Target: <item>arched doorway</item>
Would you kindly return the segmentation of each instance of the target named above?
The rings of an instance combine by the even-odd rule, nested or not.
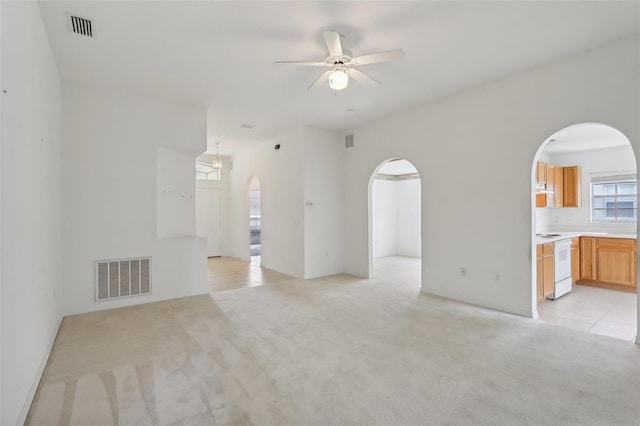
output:
[[[259,264],[261,259],[261,207],[261,197],[259,179],[254,176],[250,179],[249,186],[249,249],[251,261]]]
[[[382,162],[372,174],[369,186],[369,261],[370,277],[405,285],[419,291],[421,284],[421,182],[419,173],[414,165],[405,159],[393,158]]]
[[[615,128],[600,123],[583,123],[567,127],[555,133],[545,140],[536,154],[532,167],[532,197],[533,283],[532,296],[539,318],[543,321],[580,331],[608,336],[630,341],[637,336],[637,233],[638,200],[636,159],[629,140]]]

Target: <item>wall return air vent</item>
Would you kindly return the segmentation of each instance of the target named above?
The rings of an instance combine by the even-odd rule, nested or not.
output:
[[[353,134],[350,134],[345,136],[345,148],[352,148],[354,145],[354,139]]]
[[[69,14],[68,17],[68,22],[70,31],[77,34],[89,37],[94,38],[93,25],[92,21],[88,19],[73,15]]]
[[[96,261],[96,301],[100,301],[117,298],[146,294],[151,294],[151,257],[140,258]]]

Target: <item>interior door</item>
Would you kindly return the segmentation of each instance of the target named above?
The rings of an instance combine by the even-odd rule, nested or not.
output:
[[[216,188],[196,188],[196,232],[198,236],[207,237],[208,241],[207,246],[207,253],[208,257],[212,257],[221,256],[221,216],[220,193],[220,189]]]

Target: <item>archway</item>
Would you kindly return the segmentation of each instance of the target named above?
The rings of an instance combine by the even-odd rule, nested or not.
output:
[[[261,208],[261,197],[259,179],[254,176],[250,179],[249,186],[249,248],[250,258],[252,262],[260,263],[261,257]]]
[[[392,158],[378,165],[371,176],[369,186],[369,276],[383,280],[406,285],[419,291],[421,284],[421,183],[420,176],[414,165],[405,159]]]
[[[586,332],[604,335],[630,341],[637,336],[637,232],[638,200],[636,159],[631,144],[626,136],[614,128],[600,123],[582,123],[567,127],[555,133],[544,141],[535,156],[532,167],[532,245],[532,305],[539,318],[544,321]]]

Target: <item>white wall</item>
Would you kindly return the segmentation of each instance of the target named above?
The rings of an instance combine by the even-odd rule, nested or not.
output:
[[[562,166],[572,166],[577,165],[581,166],[581,208],[544,208],[549,218],[549,230],[568,230],[602,232],[610,231],[624,233],[636,233],[636,224],[606,224],[590,223],[590,179],[593,173],[614,172],[627,172],[636,170],[636,160],[631,145],[624,147],[619,147],[559,154],[550,154],[548,161],[552,164]]]
[[[623,132],[636,147],[639,143],[638,38],[633,38],[457,95],[426,106],[347,131],[354,134],[354,149],[345,150],[345,240],[346,272],[362,276],[369,274],[368,253],[368,196],[369,177],[378,164],[390,157],[402,157],[413,163],[422,175],[422,291],[523,315],[536,316],[531,254],[533,249],[532,214],[533,192],[532,163],[540,144],[555,132],[572,124],[586,122],[606,123]],[[468,269],[465,277],[460,274],[461,267]]]
[[[396,181],[397,191],[397,255],[411,257],[421,257],[421,251],[421,183],[420,179],[413,179]]]
[[[249,230],[248,226],[250,181],[253,176],[258,177],[261,196],[261,266],[300,278],[309,278],[343,272],[342,223],[343,202],[342,195],[342,138],[334,132],[307,127],[299,127],[284,133],[270,140],[234,156],[230,182],[231,203],[230,212],[232,226],[231,237],[231,250],[232,256],[249,261]],[[273,149],[276,144],[281,145],[279,150]]]
[[[249,185],[251,177],[255,176],[259,179],[261,194],[261,243],[262,247],[261,266],[300,278],[304,278],[304,180],[304,128],[296,128],[234,156],[233,167],[230,173],[230,192],[232,196],[230,205],[231,227],[231,255],[244,260],[249,260]],[[276,144],[282,147],[278,150],[273,149]]]
[[[389,180],[375,179],[372,185],[372,218],[372,248],[373,258],[393,255],[412,257],[420,257],[421,227],[421,204],[420,183],[419,179],[393,181]]]
[[[372,252],[374,258],[396,255],[398,247],[397,225],[398,221],[397,214],[397,181],[374,179],[372,186],[372,193],[371,197],[372,207],[371,213],[372,225]]]
[[[2,285],[0,350],[1,356],[1,410],[0,425],[15,425],[24,421],[61,319],[60,299],[62,292],[60,243],[61,239],[60,168],[61,128],[61,94],[60,79],[36,2],[0,2],[1,19],[2,88],[7,93],[1,93],[2,104],[1,189],[1,244],[3,248],[1,260],[1,281]]]
[[[195,189],[194,166],[196,156],[206,150],[206,115],[203,109],[163,102],[111,91],[63,85],[63,130],[64,138],[62,154],[63,218],[63,265],[65,313],[85,312],[203,293],[207,293],[206,264],[206,239],[195,237],[194,193]],[[152,294],[95,303],[94,262],[98,260],[127,258],[153,256]]]
[[[342,152],[345,148],[342,138],[334,132],[308,127],[304,127],[304,195],[305,199],[304,222],[304,243],[305,265],[304,278],[310,278],[341,273],[344,267],[343,262],[343,239],[342,156]]]

